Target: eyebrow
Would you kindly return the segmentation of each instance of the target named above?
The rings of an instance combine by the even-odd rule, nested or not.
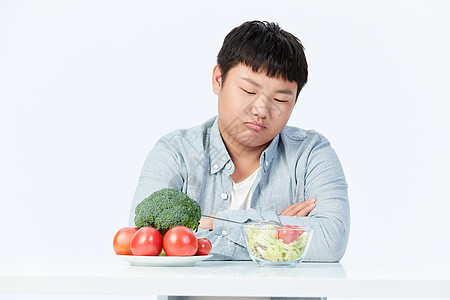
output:
[[[254,85],[259,88],[262,88],[262,86],[253,80],[249,78],[245,77],[241,77],[241,79],[250,83]],[[291,90],[287,89],[282,89],[284,90],[277,90],[276,92],[278,93],[290,95],[293,95],[293,92]]]

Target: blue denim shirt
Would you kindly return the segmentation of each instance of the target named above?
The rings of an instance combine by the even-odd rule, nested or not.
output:
[[[230,175],[234,173],[234,165],[227,151],[218,128],[217,116],[197,127],[173,131],[160,139],[146,158],[131,206],[129,225],[134,227],[134,215],[136,205],[156,190],[168,187],[180,190],[199,203],[203,214],[218,214],[215,216],[244,222],[251,220],[258,221],[270,219],[286,224],[309,226],[315,230],[305,261],[335,262],[340,260],[344,254],[348,241],[350,221],[347,185],[339,159],[327,139],[315,131],[286,126],[271,142],[260,157],[260,171],[253,186],[253,194],[250,210],[228,210],[232,186]],[[208,238],[213,244],[212,252],[214,259],[229,260],[251,260],[246,249],[241,225],[215,220],[213,231],[199,229],[196,234],[198,238],[203,237]],[[317,199],[316,206],[307,217],[299,217],[279,216],[285,207],[314,197]]]

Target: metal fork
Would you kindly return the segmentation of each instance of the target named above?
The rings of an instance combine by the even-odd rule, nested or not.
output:
[[[240,222],[228,219],[221,218],[219,217],[215,217],[207,215],[202,215],[202,217],[211,219],[215,219],[228,222],[244,225],[253,225],[257,226],[266,225],[271,225],[283,227],[284,225],[276,221],[270,220],[265,220],[261,222],[252,222],[254,221],[243,223],[245,222]]]

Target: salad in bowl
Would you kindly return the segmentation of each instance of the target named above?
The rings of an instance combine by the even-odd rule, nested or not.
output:
[[[283,227],[270,225],[257,226],[253,225],[245,225],[243,229],[248,252],[253,261],[262,266],[279,266],[292,267],[303,261],[310,244],[313,230],[309,227],[290,225],[284,225]]]

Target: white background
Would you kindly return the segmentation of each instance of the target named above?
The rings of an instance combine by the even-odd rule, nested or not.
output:
[[[0,255],[1,259],[48,258],[101,261],[113,257],[112,240],[117,229],[127,226],[130,203],[144,159],[158,138],[174,129],[195,126],[216,114],[216,98],[211,89],[211,75],[217,54],[226,34],[244,21],[258,19],[278,22],[280,26],[300,38],[305,47],[310,71],[309,81],[302,92],[289,125],[318,130],[328,138],[341,159],[348,181],[352,218],[350,241],[343,261],[450,262],[449,208],[450,162],[450,108],[450,1],[219,1],[0,1]]]

